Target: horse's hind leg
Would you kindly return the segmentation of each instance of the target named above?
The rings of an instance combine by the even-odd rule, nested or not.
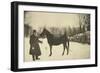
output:
[[[49,56],[53,55],[52,54],[52,46],[50,44],[50,52]]]
[[[64,55],[65,49],[65,44],[63,44],[63,49],[64,47],[62,55]]]
[[[65,46],[67,50],[67,56],[69,53],[69,48],[66,44]]]

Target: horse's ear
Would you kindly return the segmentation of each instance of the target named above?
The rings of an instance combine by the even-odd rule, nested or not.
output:
[[[42,29],[42,32],[44,32],[45,28],[44,26]]]
[[[44,26],[43,30],[45,30],[47,28]]]

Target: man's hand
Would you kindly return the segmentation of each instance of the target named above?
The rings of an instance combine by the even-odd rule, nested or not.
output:
[[[41,40],[40,43],[43,43]]]
[[[38,39],[39,43],[43,43],[43,42],[39,40]]]

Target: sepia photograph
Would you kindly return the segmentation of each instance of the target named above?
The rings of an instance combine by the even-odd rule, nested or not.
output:
[[[80,13],[73,13],[55,12],[46,12],[40,11],[42,12],[36,11],[24,11],[24,60],[25,62],[36,61],[44,61],[61,60],[67,60],[74,59],[72,60],[79,59],[89,59],[90,57],[90,44],[91,46],[90,39],[90,14]]]
[[[26,71],[43,70],[54,69],[73,68],[88,67],[92,67],[97,66],[97,7],[95,6],[74,5],[62,4],[54,4],[44,3],[24,2],[12,2],[11,5],[11,70],[14,71]]]

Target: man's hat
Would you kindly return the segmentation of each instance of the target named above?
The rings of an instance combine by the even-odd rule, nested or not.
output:
[[[37,30],[33,30],[33,33],[37,32],[35,31]]]

